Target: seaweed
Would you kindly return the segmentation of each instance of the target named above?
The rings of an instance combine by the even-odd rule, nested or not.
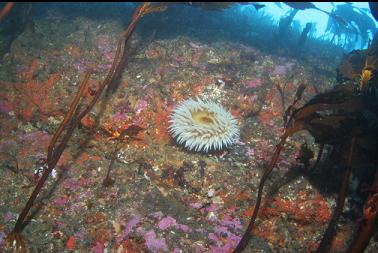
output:
[[[347,188],[352,168],[367,166],[365,163],[376,164],[377,160],[375,154],[377,151],[377,128],[366,120],[360,120],[364,111],[369,111],[373,114],[377,114],[376,110],[363,101],[367,98],[362,91],[362,93],[352,85],[337,85],[329,91],[317,95],[309,101],[302,107],[297,109],[295,105],[303,92],[304,87],[299,85],[294,101],[285,114],[288,119],[285,125],[285,131],[276,147],[269,164],[260,180],[255,207],[248,226],[242,238],[234,252],[240,252],[244,250],[250,239],[251,235],[261,202],[264,185],[276,165],[279,156],[288,137],[302,130],[307,130],[315,138],[315,142],[321,145],[316,163],[317,165],[323,151],[324,145],[332,145],[341,152],[336,163],[340,166],[344,167],[344,173],[342,183],[339,191],[336,208],[327,229],[319,246],[316,252],[329,252],[332,240],[335,234],[335,228],[344,205]],[[356,239],[350,247],[350,252],[362,252],[365,247],[372,233],[372,227],[375,221],[378,200],[375,187],[373,193],[368,199],[364,214],[364,219],[367,223],[361,225],[360,232],[356,235]],[[367,86],[370,87],[377,85],[369,78]],[[369,161],[364,161],[364,157],[369,157]]]
[[[119,76],[123,66],[127,59],[128,47],[128,43],[134,31],[137,24],[143,16],[153,12],[164,10],[164,5],[158,4],[145,3],[137,7],[132,17],[132,21],[127,28],[121,35],[118,40],[116,53],[112,64],[105,79],[100,84],[92,99],[84,106],[82,102],[83,95],[86,90],[91,73],[86,73],[72,102],[70,108],[50,142],[47,153],[47,167],[32,193],[24,208],[21,212],[13,229],[6,239],[6,244],[5,248],[8,250],[13,250],[17,252],[28,252],[26,242],[21,234],[27,223],[26,218],[36,199],[50,174],[54,168],[65,149],[74,131],[83,117],[89,113],[98,100],[105,88],[111,85],[114,80]]]

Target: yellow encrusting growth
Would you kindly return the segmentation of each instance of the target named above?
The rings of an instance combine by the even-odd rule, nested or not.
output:
[[[372,71],[368,69],[364,69],[362,72],[361,76],[360,87],[361,91],[365,90],[369,82],[372,77]]]

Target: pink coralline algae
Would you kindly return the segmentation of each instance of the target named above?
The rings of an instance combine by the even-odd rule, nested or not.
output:
[[[254,78],[256,79],[249,79],[245,81],[245,86],[248,88],[256,88],[261,86],[262,84],[262,80],[258,78]]]
[[[104,252],[104,248],[105,248],[103,243],[101,242],[96,242],[96,244],[93,248],[92,246],[92,252],[97,253],[102,253]]]
[[[140,222],[140,217],[141,219],[140,215],[137,215],[133,217],[126,225],[122,235],[126,236],[130,233],[131,233],[135,226]]]
[[[211,205],[205,208],[207,209],[204,209],[208,212],[213,212],[218,210],[219,208],[220,207],[216,204],[212,203],[213,204],[209,204]]]
[[[135,109],[136,114],[138,114],[142,111],[148,107],[148,102],[146,100],[140,99],[136,102],[135,106],[134,111]]]
[[[220,224],[229,228],[232,228],[234,230],[239,230],[243,227],[242,226],[239,219],[237,218],[233,218],[229,215],[227,214],[226,213],[221,221],[220,219]]]
[[[74,234],[74,236],[75,238],[82,241],[83,240],[84,240],[87,235],[88,234],[84,231],[82,230],[79,231]]]
[[[54,200],[54,204],[59,207],[64,207],[64,206],[67,202],[68,199],[65,197],[61,197],[63,198],[58,198]]]
[[[172,253],[180,253],[181,251],[177,248],[175,248]]]
[[[186,233],[193,232],[191,231],[193,230],[186,225],[177,223],[176,219],[175,219],[172,217],[168,216],[163,218],[159,221],[158,226],[161,230],[164,230],[170,227],[173,227],[177,229],[177,230],[181,230],[181,231]]]
[[[241,237],[235,235],[234,233],[241,230],[242,226],[239,219],[231,217],[229,214],[226,213],[222,215],[222,219],[216,219],[214,220],[217,224],[214,229],[214,233],[209,233],[208,237],[214,244],[210,249],[210,253],[226,253],[231,251],[235,248],[239,241],[240,241]]]
[[[149,230],[144,234],[144,238],[146,242],[146,247],[147,245],[148,249],[155,253],[156,252],[162,251],[167,252],[168,248],[166,242],[164,238],[162,239],[158,239],[157,240],[156,235],[154,230]]]
[[[111,119],[112,122],[116,122],[123,121],[127,119],[127,114],[122,112],[118,112],[114,114]]]
[[[66,179],[63,183],[63,188],[71,191],[76,191],[82,187],[81,183],[77,180],[73,179]]]
[[[227,234],[211,234],[209,235],[209,239],[213,240],[218,242],[218,244],[214,246],[211,246],[210,251],[212,253],[225,253],[232,252],[232,250],[236,247],[238,243],[241,239],[241,237],[233,235],[234,234],[228,234],[225,232]],[[223,240],[222,239],[225,235],[226,237],[226,241],[224,245],[219,245],[219,242]]]
[[[195,203],[190,203],[189,206],[193,208],[198,209],[202,207],[202,203],[198,202],[193,202]]]
[[[135,215],[126,225],[124,230],[123,230],[121,235],[117,237],[117,243],[118,243],[122,242],[125,237],[129,235],[140,221],[140,215]]]
[[[212,246],[211,245],[210,252],[213,253],[227,253],[233,250],[241,239],[241,237],[234,235],[231,231],[230,233],[229,229],[231,226],[233,230],[236,229],[240,229],[241,225],[239,221],[237,219],[236,223],[235,221],[236,220],[227,218],[227,219],[222,222],[226,226],[217,226],[215,229],[214,233],[210,233],[208,237],[211,240],[216,244]]]
[[[175,226],[177,223],[175,219],[169,216],[167,217],[166,217],[160,220],[159,224],[158,222],[158,227],[162,230],[164,230],[172,226]]]

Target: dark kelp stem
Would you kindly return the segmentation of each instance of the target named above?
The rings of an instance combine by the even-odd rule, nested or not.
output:
[[[111,156],[110,164],[109,164],[107,172],[105,179],[104,179],[102,184],[106,187],[111,186],[113,185],[115,181],[111,178],[110,174],[114,164],[116,160],[119,149],[120,144],[118,143],[121,141],[117,140],[116,140],[117,142],[115,148],[112,153]]]
[[[342,212],[348,187],[351,170],[352,157],[356,139],[357,138],[353,137],[351,143],[350,150],[349,150],[347,166],[343,179],[341,187],[339,192],[336,206],[335,211],[319,246],[316,252],[318,253],[322,253],[329,252],[330,250],[332,241],[336,232],[336,228],[335,227],[337,223],[338,219]]]
[[[287,129],[283,135],[279,144],[277,144],[276,148],[268,167],[265,171],[260,181],[256,202],[252,216],[251,216],[249,224],[241,240],[233,252],[235,253],[242,252],[248,244],[251,237],[251,233],[258,213],[261,202],[263,190],[265,183],[276,164],[287,138],[296,132],[303,129],[303,125],[302,122],[298,121],[291,128]]]
[[[123,47],[124,51],[120,61],[120,54],[122,49],[122,45],[126,45],[136,27],[137,22],[145,15],[152,12],[164,10],[164,6],[160,4],[158,5],[153,5],[150,3],[145,3],[136,9],[133,15],[132,20],[125,32],[123,32],[117,44],[117,49],[111,66],[105,79],[100,85],[95,95],[89,103],[84,108],[80,113],[78,109],[80,101],[87,86],[91,74],[87,72],[74,99],[71,104],[70,108],[49,144],[47,158],[47,163],[48,167],[44,172],[28,201],[21,213],[12,232],[6,237],[6,249],[12,249],[18,252],[26,252],[25,242],[20,234],[25,226],[25,219],[44,184],[53,169],[59,160],[65,148],[75,129],[78,125],[80,121],[93,107],[98,100],[104,89],[108,85],[113,82],[115,77],[119,75],[122,68],[118,65],[126,61],[127,53]],[[61,137],[64,130],[66,130],[63,139]],[[61,138],[61,142],[57,141]]]

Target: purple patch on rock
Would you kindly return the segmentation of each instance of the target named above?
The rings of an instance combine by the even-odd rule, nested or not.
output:
[[[218,241],[218,237],[213,233],[209,233],[208,237],[209,239],[214,241]]]
[[[59,207],[63,207],[67,202],[67,198],[62,198],[64,197],[60,198],[54,200],[54,204]]]
[[[240,220],[237,218],[233,218],[229,215],[225,214],[222,220],[220,220],[220,225],[226,226],[235,230],[238,230],[242,228],[242,226]]]
[[[162,230],[164,230],[172,226],[176,226],[177,223],[175,219],[169,216],[166,217],[160,220],[159,224],[158,222],[158,227]]]
[[[176,248],[175,247],[172,253],[180,253],[181,252],[180,249]]]
[[[139,99],[136,104],[134,109],[136,113],[137,114],[138,114],[142,111],[148,107],[148,102],[145,100]]]
[[[258,78],[254,78],[256,79],[249,79],[245,81],[245,86],[248,88],[256,88],[261,86],[262,84],[262,80]]]
[[[145,243],[149,250],[150,250],[153,252],[159,252],[159,250],[163,250],[165,253],[168,249],[165,239],[157,239],[154,230],[148,230],[144,235]]]
[[[126,225],[124,232],[125,232],[125,235],[128,235],[133,229],[140,221],[140,215],[135,215]]]
[[[164,230],[172,226],[178,230],[180,230],[185,233],[193,232],[192,231],[192,230],[189,226],[182,224],[177,223],[176,219],[172,218],[174,217],[166,216],[168,217],[163,218],[159,221],[158,226],[161,230]]]
[[[218,210],[219,208],[220,207],[216,204],[212,203],[213,204],[209,204],[211,205],[205,208],[207,209],[204,209],[208,212],[213,212]]]
[[[221,235],[227,235],[227,236],[231,233],[228,230],[228,228],[224,226],[217,226],[214,231],[216,233],[214,234]]]
[[[5,233],[1,231],[0,234],[0,247],[4,244],[4,240],[6,236],[6,234]]]
[[[85,239],[87,233],[85,231],[81,230],[77,232],[74,234],[74,236],[75,238],[82,241]]]
[[[283,65],[280,65],[276,66],[272,73],[275,75],[285,75],[287,71],[287,68]]]
[[[13,217],[14,216],[11,212],[7,212],[4,216],[4,217],[3,221],[4,219],[4,223],[5,223],[11,220]]]
[[[210,251],[212,253],[226,253],[231,251],[236,247],[238,243],[241,239],[241,237],[235,235],[229,232],[226,233],[228,234],[218,234],[216,231],[216,234],[211,233],[210,235],[209,233],[209,239],[214,241],[217,245],[211,246]],[[223,229],[219,229],[218,233],[220,231],[224,232]],[[222,242],[226,242],[223,244],[222,246]]]
[[[10,115],[9,114],[12,110],[5,102],[0,100],[0,112],[6,115]]]
[[[81,186],[79,182],[76,180],[72,179],[68,179],[64,181],[62,185],[63,185],[63,188],[73,191],[74,191],[78,190]]]
[[[191,233],[192,231],[192,230],[189,226],[182,224],[177,224],[176,227],[176,229],[180,230],[185,233]]]
[[[193,208],[198,209],[202,207],[203,206],[200,202],[196,202],[194,203],[190,203],[189,206]]]
[[[96,242],[96,244],[93,248],[92,246],[92,252],[97,253],[103,253],[104,251],[104,244],[100,242]]]
[[[121,235],[117,237],[116,241],[119,243],[124,240],[125,237],[131,233],[134,228],[140,221],[140,215],[136,215],[125,225],[125,229],[123,230]]]

